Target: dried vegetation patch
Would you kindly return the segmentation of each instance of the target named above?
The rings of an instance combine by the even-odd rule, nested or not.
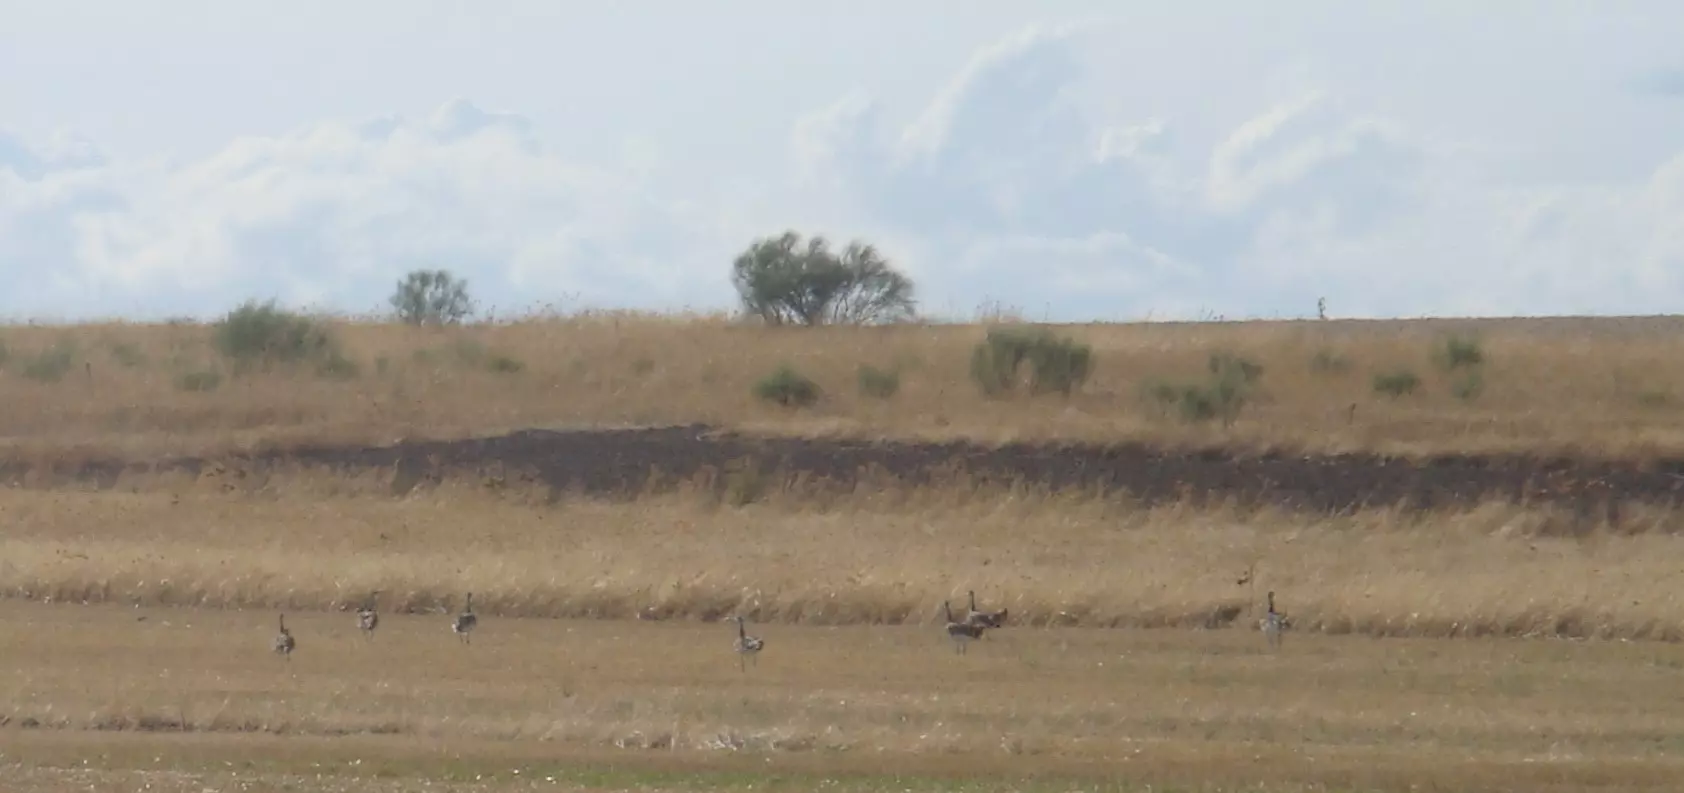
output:
[[[313,325],[272,329],[286,344],[228,340],[217,327],[190,324],[0,328],[0,397],[8,405],[0,429],[11,454],[112,454],[135,456],[245,448],[266,443],[384,443],[403,436],[456,437],[527,426],[700,423],[807,436],[845,435],[1006,440],[1100,439],[1328,451],[1373,450],[1414,455],[1502,450],[1641,458],[1684,452],[1679,421],[1684,375],[1675,353],[1681,323],[1667,318],[1470,321],[1285,322],[1060,326],[1050,340],[1075,346],[1018,351],[1060,378],[1049,387],[1028,369],[1000,372],[1000,350],[981,352],[992,326],[907,324],[884,327],[762,328],[711,318],[600,314],[438,327],[317,319]]]

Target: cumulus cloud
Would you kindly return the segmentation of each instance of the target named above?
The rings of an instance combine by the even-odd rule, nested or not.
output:
[[[1213,136],[1181,135],[1176,114],[1103,112],[1081,98],[1081,85],[1094,80],[1083,55],[1104,27],[1028,31],[982,51],[897,134],[872,127],[887,123],[868,95],[857,94],[809,116],[795,128],[795,151],[804,174],[822,174],[825,190],[845,190],[859,225],[914,237],[919,261],[962,310],[991,301],[1020,302],[1032,315],[1051,305],[1055,316],[1310,315],[1319,296],[1350,315],[1671,311],[1684,296],[1678,275],[1684,214],[1677,161],[1660,165],[1640,184],[1504,181],[1476,158],[1501,149],[1447,136],[1444,126],[1388,115],[1353,92],[1317,87],[1259,93]]]
[[[456,100],[419,122],[392,116],[359,123],[323,123],[282,135],[237,139],[207,158],[183,164],[156,162],[110,165],[97,158],[25,148],[14,139],[0,140],[0,217],[7,233],[0,240],[0,257],[26,265],[9,268],[8,310],[33,315],[213,313],[247,297],[374,311],[400,274],[415,267],[446,267],[467,276],[484,302],[517,309],[570,296],[593,304],[655,308],[697,303],[720,305],[728,298],[711,270],[720,270],[738,236],[676,199],[641,194],[635,180],[605,169],[574,165],[546,151],[525,119]],[[53,273],[49,283],[31,280],[44,271]]]
[[[787,168],[766,173],[719,161],[713,182],[663,181],[663,163],[685,158],[677,143],[637,137],[626,165],[568,158],[551,149],[528,118],[455,99],[416,120],[395,115],[335,121],[232,140],[205,156],[181,162],[111,158],[87,139],[0,140],[0,311],[45,316],[212,314],[251,296],[361,310],[379,308],[394,281],[412,267],[446,267],[469,277],[482,302],[516,309],[569,296],[591,305],[651,308],[729,305],[728,262],[750,239],[792,228],[871,240],[917,277],[927,310],[953,316],[994,301],[1053,319],[1306,315],[1326,296],[1335,315],[1675,311],[1684,290],[1684,146],[1618,150],[1621,167],[1598,173],[1554,157],[1558,148],[1583,162],[1598,126],[1522,130],[1490,123],[1489,98],[1431,97],[1373,64],[1399,64],[1397,53],[1346,69],[1339,58],[1368,57],[1356,45],[1303,60],[1282,43],[1218,59],[1202,48],[1152,48],[1152,34],[1105,22],[1029,28],[980,49],[910,112],[860,88],[787,117]],[[1610,92],[1608,119],[1638,119],[1671,101],[1669,71],[1653,71],[1645,92]],[[1142,53],[1125,67],[1096,65],[1132,47]],[[1457,66],[1425,63],[1441,83]],[[1527,124],[1554,116],[1526,104]]]

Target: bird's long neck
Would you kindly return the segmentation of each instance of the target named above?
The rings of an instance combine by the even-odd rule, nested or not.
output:
[[[952,618],[950,604],[946,601],[944,601],[944,616],[948,622],[952,622]]]
[[[1275,613],[1276,610],[1275,605],[1275,601],[1273,593],[1268,594],[1268,609],[1269,613]]]
[[[976,611],[976,605],[974,591],[968,592],[969,598],[969,607],[971,611]]]
[[[738,619],[739,634],[739,638],[746,637],[746,629],[743,621]]]

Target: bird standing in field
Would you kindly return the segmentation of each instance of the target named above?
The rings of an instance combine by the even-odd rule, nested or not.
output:
[[[290,661],[290,657],[296,646],[296,641],[285,625],[283,613],[279,617],[279,632],[274,638],[272,644],[272,651]]]
[[[956,654],[964,654],[969,641],[982,637],[986,628],[982,625],[969,622],[960,622],[953,619],[949,602],[944,600],[943,605],[946,622],[945,630],[949,638],[954,642]]]
[[[358,628],[367,639],[372,639],[373,635],[379,624],[379,616],[376,610],[376,598],[380,591],[376,590],[370,593],[366,602],[357,612],[357,622]]]
[[[463,643],[471,643],[470,634],[477,626],[477,617],[472,610],[472,593],[468,592],[463,612],[457,615],[452,624],[452,631],[460,638]]]
[[[1009,609],[1003,609],[993,612],[982,611],[977,608],[975,595],[974,591],[968,591],[969,599],[969,610],[965,619],[966,623],[979,625],[985,628],[994,629],[1002,627],[1008,616]]]
[[[734,643],[734,650],[739,656],[740,667],[746,672],[747,659],[752,659],[757,666],[758,654],[764,647],[763,639],[747,634],[743,616],[739,615],[732,618],[738,624],[738,635]]]
[[[1267,610],[1261,622],[1261,628],[1265,635],[1267,644],[1272,649],[1279,648],[1282,633],[1290,627],[1290,619],[1283,613],[1276,610],[1275,595],[1274,591],[1268,591],[1267,596]]]

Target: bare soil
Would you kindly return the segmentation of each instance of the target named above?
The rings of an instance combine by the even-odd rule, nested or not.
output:
[[[554,499],[571,492],[596,496],[633,496],[700,476],[722,491],[801,487],[848,490],[863,482],[896,482],[909,487],[963,481],[984,485],[1014,484],[1056,490],[1080,489],[1129,498],[1147,506],[1170,503],[1266,506],[1312,513],[1338,513],[1376,506],[1420,512],[1494,501],[1564,507],[1589,520],[1619,525],[1625,506],[1636,503],[1671,506],[1684,491],[1684,460],[1637,462],[1517,454],[1443,455],[1419,460],[1362,453],[1324,455],[1164,449],[1142,444],[1017,443],[995,446],[967,442],[871,441],[761,436],[691,425],[662,428],[531,430],[469,440],[402,442],[388,446],[318,445],[214,457],[180,457],[153,462],[128,462],[114,459],[46,462],[22,459],[0,462],[0,481],[47,487],[85,483],[108,489],[130,475],[178,472],[194,476],[221,468],[255,481],[276,470],[306,465],[348,474],[391,468],[394,495],[460,475],[548,486]]]

